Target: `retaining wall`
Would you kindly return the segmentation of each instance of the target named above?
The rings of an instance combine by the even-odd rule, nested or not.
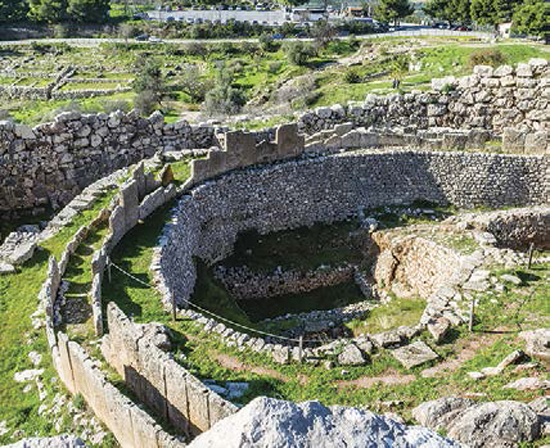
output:
[[[354,103],[343,106],[322,107],[302,114],[298,121],[300,131],[309,134],[331,128],[340,123],[352,122],[357,126],[411,126],[422,129],[433,127],[474,128],[488,130],[499,133],[506,127],[519,127],[533,131],[548,130],[550,126],[548,111],[550,96],[549,82],[550,64],[546,59],[531,59],[528,64],[519,64],[515,67],[503,66],[494,69],[488,66],[475,66],[472,75],[460,78],[450,77],[432,80],[432,91],[415,91],[405,94],[395,94],[382,96],[369,94],[364,103]]]
[[[137,325],[132,323],[112,301],[107,308],[109,332],[103,339],[102,350],[105,357],[124,379],[126,384],[138,397],[141,401],[145,402],[180,432],[196,435],[207,430],[218,421],[236,412],[238,408],[212,391],[175,361],[165,352],[156,346],[150,337],[143,337],[146,332],[146,325]]]
[[[329,223],[355,215],[360,208],[369,208],[387,205],[405,205],[420,200],[466,208],[480,206],[493,207],[544,204],[550,200],[550,159],[543,156],[517,156],[473,153],[393,151],[376,153],[360,152],[287,162],[272,166],[232,172],[213,181],[208,181],[193,189],[180,202],[174,214],[174,221],[166,227],[153,267],[161,290],[166,300],[175,299],[182,307],[191,296],[196,274],[192,257],[198,257],[209,263],[225,258],[231,251],[239,232],[254,229],[264,233],[321,222]]]

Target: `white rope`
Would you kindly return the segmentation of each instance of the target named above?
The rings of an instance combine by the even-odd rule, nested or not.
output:
[[[183,301],[191,307],[203,313],[208,314],[217,319],[225,322],[231,324],[231,325],[248,331],[270,337],[293,342],[299,343],[301,339],[291,338],[274,334],[253,328],[241,324],[230,320],[222,316],[216,314],[197,305],[189,300],[182,298]],[[109,264],[122,273],[142,285],[148,288],[153,288],[155,287],[143,281],[126,271],[109,260]],[[324,341],[316,340],[307,340],[303,339],[302,342],[311,342],[318,343]],[[329,342],[336,339],[328,339]]]

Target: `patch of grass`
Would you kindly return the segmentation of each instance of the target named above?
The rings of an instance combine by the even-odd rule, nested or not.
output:
[[[426,300],[418,298],[401,298],[393,297],[391,301],[376,308],[370,311],[365,318],[353,320],[345,324],[356,335],[368,333],[373,334],[394,329],[400,326],[409,326],[416,325],[419,321],[426,306]]]

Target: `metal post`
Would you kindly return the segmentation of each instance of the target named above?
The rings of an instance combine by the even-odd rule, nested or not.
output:
[[[299,362],[302,363],[303,355],[303,337],[301,334],[299,337],[299,350],[298,354]]]
[[[111,264],[109,256],[108,258],[107,256],[106,260],[108,276],[108,280],[110,284],[112,279]]]
[[[474,313],[475,303],[475,299],[472,295],[470,306],[469,323],[469,331],[471,332],[473,331]]]
[[[534,245],[533,241],[530,245],[529,249],[528,258],[528,269],[531,269],[532,263],[533,254],[534,250]]]

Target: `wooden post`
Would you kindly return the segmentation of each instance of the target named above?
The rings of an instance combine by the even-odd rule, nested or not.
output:
[[[528,257],[528,269],[531,269],[533,255],[534,249],[534,243],[531,243],[529,248]]]
[[[108,279],[109,283],[111,283],[112,277],[111,264],[110,259],[107,255],[106,261],[107,267]]]
[[[302,363],[303,355],[303,337],[301,334],[299,337],[299,352],[298,354],[299,362]]]
[[[176,322],[177,318],[177,311],[176,302],[174,294],[171,294],[172,318],[173,322]]]
[[[475,297],[472,296],[470,305],[469,324],[469,331],[472,332],[473,330],[474,315],[475,301]]]

